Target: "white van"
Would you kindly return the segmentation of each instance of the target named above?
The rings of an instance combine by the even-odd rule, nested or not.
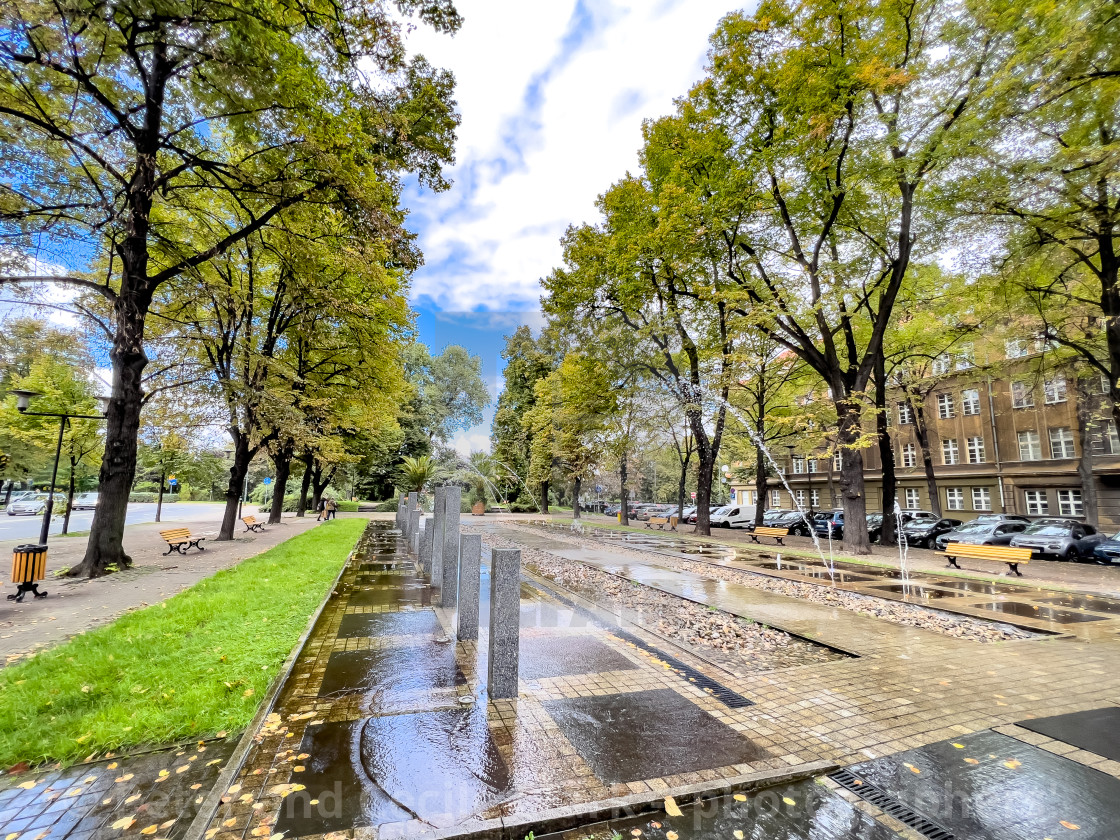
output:
[[[711,527],[740,528],[753,527],[755,517],[755,505],[729,505],[720,508],[710,516]]]

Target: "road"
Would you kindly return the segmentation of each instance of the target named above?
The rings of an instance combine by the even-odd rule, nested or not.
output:
[[[219,525],[224,503],[164,503],[160,522],[213,519],[215,529]],[[41,516],[8,516],[0,513],[0,540],[24,540],[37,543],[42,521]],[[156,503],[129,503],[126,524],[155,522]],[[71,514],[69,532],[82,532],[90,529],[94,511],[75,511]],[[60,534],[62,519],[57,516],[52,518],[50,535]]]

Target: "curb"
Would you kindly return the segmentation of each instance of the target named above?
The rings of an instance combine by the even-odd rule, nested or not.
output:
[[[826,760],[795,765],[781,770],[765,770],[726,778],[717,783],[703,782],[592,802],[555,808],[537,813],[466,822],[457,827],[444,830],[409,833],[412,824],[406,823],[396,832],[391,825],[381,826],[377,832],[378,840],[400,840],[418,838],[431,840],[522,840],[532,833],[536,836],[571,830],[591,823],[663,811],[665,798],[671,796],[684,806],[741,792],[752,791],[781,784],[799,782],[836,771],[841,765]]]
[[[280,671],[274,679],[257,713],[247,727],[225,767],[204,800],[181,840],[202,840],[209,824],[220,806],[222,797],[242,768],[252,746],[254,737],[266,718],[273,710],[281,690],[286,682],[327,604],[337,588],[342,577],[349,567],[358,543],[347,556],[319,607],[311,617],[304,631],[291,650]],[[359,544],[368,530],[369,525],[359,537]]]

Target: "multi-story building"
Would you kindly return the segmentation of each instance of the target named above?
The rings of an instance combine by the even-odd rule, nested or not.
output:
[[[988,351],[995,359],[977,366],[969,353],[934,360],[931,377],[922,383],[920,405],[899,389],[888,397],[889,425],[897,478],[897,499],[902,509],[933,509],[923,455],[930,457],[940,510],[944,516],[967,520],[992,512],[1095,518],[1103,530],[1120,530],[1120,440],[1105,404],[1106,383],[1096,376],[1085,376],[1085,364],[1058,358],[1037,342],[1008,341],[1000,352]],[[783,460],[787,479],[801,503],[817,509],[839,507],[838,460],[822,451],[816,459],[794,454]],[[877,445],[863,449],[868,512],[882,509],[882,468]],[[793,507],[785,488],[772,492],[765,507]],[[754,501],[751,485],[737,486],[738,498]],[[923,450],[918,424],[924,422],[926,446]]]

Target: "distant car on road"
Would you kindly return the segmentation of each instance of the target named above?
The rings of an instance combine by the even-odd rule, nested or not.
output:
[[[94,510],[98,502],[98,492],[80,494],[75,497],[72,507],[73,510]]]
[[[1095,547],[1106,539],[1105,535],[1100,533],[1092,526],[1073,520],[1048,519],[1034,523],[1012,539],[1010,545],[1014,547],[1028,548],[1032,549],[1032,556],[1051,557],[1059,560],[1074,561],[1094,554]]]
[[[8,505],[6,511],[9,516],[24,515],[40,515],[45,512],[48,493],[37,493],[25,497]],[[60,505],[65,505],[66,497],[60,493],[54,493],[54,500],[55,510],[60,509]]]
[[[1017,519],[987,521],[978,519],[965,523],[950,531],[936,537],[935,544],[938,550],[944,550],[948,543],[953,542],[977,545],[1010,545],[1012,538],[1026,529],[1030,523]]]

